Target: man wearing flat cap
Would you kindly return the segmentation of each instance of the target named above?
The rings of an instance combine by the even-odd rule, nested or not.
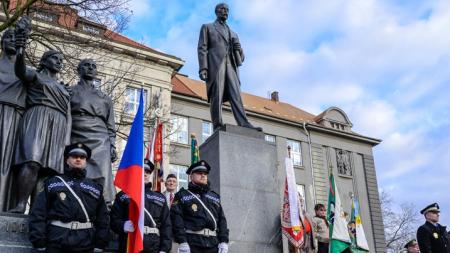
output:
[[[144,164],[145,201],[144,236],[144,249],[142,253],[169,253],[172,245],[171,235],[172,237],[172,232],[169,209],[164,195],[160,193],[152,191],[151,175],[155,167],[153,163],[145,159]],[[137,224],[133,224],[128,215],[129,205],[130,200],[128,195],[122,191],[117,194],[111,210],[111,229],[119,235],[119,253],[125,253],[126,249],[128,233],[131,233],[135,231]]]
[[[65,160],[64,175],[54,176],[45,181],[43,190],[38,196],[29,215],[29,238],[36,252],[59,253],[83,253],[102,252],[108,241],[109,219],[106,205],[103,196],[103,187],[90,179],[86,178],[86,161],[91,157],[91,150],[85,145],[81,143],[76,143],[66,147],[64,153]]]
[[[421,253],[450,253],[450,248],[449,241],[447,235],[446,227],[439,224],[439,214],[440,212],[438,203],[433,203],[419,212],[425,216],[426,221],[424,225],[420,226],[417,232],[417,239]]]
[[[411,240],[407,243],[406,243],[404,247],[407,251],[405,252],[410,253],[420,253],[418,244],[416,240],[414,239],[412,240]]]
[[[210,190],[208,179],[208,175],[211,168],[206,161],[202,160],[191,165],[186,172],[189,175],[190,181],[187,189],[182,188],[175,196],[171,210],[171,217],[175,242],[179,243],[179,253],[228,253],[229,232],[224,212],[220,202],[220,195]]]

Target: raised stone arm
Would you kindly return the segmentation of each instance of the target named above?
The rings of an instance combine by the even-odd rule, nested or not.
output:
[[[27,17],[22,17],[17,23],[15,31],[16,49],[17,47],[16,56],[15,69],[15,73],[18,78],[26,83],[29,83],[35,79],[36,73],[35,71],[26,67],[24,56],[24,50],[26,43],[28,39],[31,28],[31,20]]]

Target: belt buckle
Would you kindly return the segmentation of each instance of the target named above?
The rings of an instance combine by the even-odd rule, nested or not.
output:
[[[72,222],[71,225],[71,230],[76,230],[78,227],[79,223],[77,222]]]
[[[204,229],[203,234],[208,237],[211,236],[209,234],[209,230],[208,229]]]

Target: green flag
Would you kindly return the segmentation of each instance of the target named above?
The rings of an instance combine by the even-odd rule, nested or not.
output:
[[[199,161],[200,159],[199,154],[199,150],[197,142],[195,135],[196,134],[191,134],[191,164],[193,164]]]
[[[338,192],[337,187],[335,187],[335,183],[333,174],[331,172],[329,180],[330,183],[328,201],[327,218],[330,224],[329,228],[330,232],[330,253],[340,253],[350,247],[351,240],[348,231],[347,225],[341,205],[341,201]]]

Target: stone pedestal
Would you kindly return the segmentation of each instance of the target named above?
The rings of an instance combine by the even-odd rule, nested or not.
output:
[[[0,213],[0,252],[5,253],[32,253],[32,246],[29,241],[28,234],[28,229],[27,216],[25,215],[6,213]]]
[[[282,180],[277,169],[276,146],[266,142],[263,133],[237,126],[225,125],[220,131],[216,131],[207,141],[200,146],[200,157],[208,162],[212,168],[209,177],[213,190],[221,194],[221,200],[225,213],[230,231],[230,253],[278,253],[282,252],[280,232],[280,211]]]

